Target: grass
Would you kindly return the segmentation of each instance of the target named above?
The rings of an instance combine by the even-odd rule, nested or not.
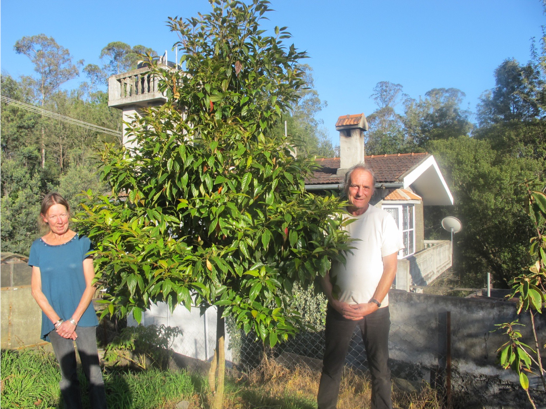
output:
[[[1,356],[1,408],[35,408],[39,409],[54,408],[60,408],[60,393],[58,383],[61,379],[58,365],[53,354],[38,350],[25,350],[20,352],[4,350]],[[155,369],[142,372],[136,372],[116,370],[103,374],[109,407],[113,409],[154,409],[158,408],[169,409],[174,408],[178,402],[182,400],[195,401],[194,390],[192,377],[185,372],[165,372]],[[80,381],[82,390],[86,390],[86,380],[80,373]],[[83,399],[84,408],[90,409],[88,400]]]
[[[224,402],[224,409],[316,409],[316,398],[320,373],[299,366],[289,370],[270,359],[254,370],[244,374],[228,376],[226,380],[226,392]],[[190,401],[190,409],[207,409],[207,381],[203,376],[191,375],[185,372],[172,372],[150,369],[138,372],[125,370],[107,371],[104,376],[109,409],[174,409],[177,403],[183,400]],[[53,355],[40,350],[26,350],[21,352],[11,351],[2,351],[1,370],[1,408],[61,408],[58,384],[60,377],[58,365]],[[349,409],[369,407],[371,393],[369,380],[364,376],[346,370],[342,380],[338,409]],[[437,392],[425,385],[421,391],[409,394],[394,390],[393,394],[394,408],[429,409],[442,407],[443,403]],[[89,403],[84,400],[84,408],[89,409]],[[81,376],[82,384],[86,382]]]
[[[304,367],[297,367],[293,369],[288,369],[271,360],[263,363],[260,367],[238,379],[231,379],[227,387],[228,392],[225,400],[224,409],[316,409],[316,398],[320,377],[320,373]],[[371,386],[368,378],[361,374],[346,370],[342,378],[337,409],[350,409],[371,407]],[[438,393],[427,385],[423,385],[421,392],[409,393],[398,391],[393,392],[393,408],[398,409],[431,409],[442,408],[444,405]]]

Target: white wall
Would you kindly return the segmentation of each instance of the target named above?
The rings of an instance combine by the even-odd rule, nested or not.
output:
[[[210,308],[201,316],[199,308],[192,308],[191,312],[187,310],[184,306],[179,306],[171,313],[166,303],[161,303],[157,304],[153,304],[151,308],[142,314],[142,319],[141,324],[145,326],[154,325],[158,326],[162,324],[166,326],[179,327],[183,332],[182,336],[177,337],[173,345],[173,350],[178,353],[183,355],[205,361],[210,361],[213,357],[216,344],[216,326],[217,312],[215,307]],[[228,350],[229,342],[229,335],[226,330],[225,352],[227,361],[232,361],[232,357],[231,350]],[[138,325],[131,315],[128,319],[128,326],[135,326]]]

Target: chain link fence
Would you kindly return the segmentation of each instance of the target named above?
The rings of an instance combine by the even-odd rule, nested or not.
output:
[[[517,377],[510,371],[504,371],[496,362],[496,351],[507,339],[496,330],[495,324],[513,321],[516,317],[515,304],[498,299],[471,299],[422,294],[414,294],[401,291],[390,291],[391,327],[389,345],[391,359],[389,363],[394,385],[405,392],[416,391],[428,384],[451,402],[453,407],[489,407],[512,406],[519,401],[524,408],[527,403],[525,392],[521,388]],[[298,290],[295,295],[301,300],[295,300],[307,321],[317,324],[316,319],[320,317],[316,331],[305,331],[272,349],[265,351],[261,343],[255,341],[253,334],[241,335],[232,352],[238,366],[243,371],[256,367],[261,361],[264,352],[285,366],[305,365],[320,372],[325,345],[324,334],[325,299],[311,290]],[[359,328],[355,328],[346,359],[346,367],[364,374],[368,374],[368,363]],[[531,386],[539,404],[546,405],[546,398],[540,384],[539,377],[531,377]],[[524,337],[530,337],[530,323],[523,321],[528,327],[522,330]],[[546,336],[546,322],[539,322],[538,327]]]
[[[496,362],[497,349],[506,341],[506,337],[497,331],[495,324],[514,321],[517,317],[515,304],[502,300],[452,297],[440,295],[410,293],[398,290],[391,290],[390,295],[391,328],[389,337],[390,365],[394,385],[405,392],[415,392],[427,384],[449,399],[458,402],[454,407],[486,406],[493,402],[501,406],[511,402],[526,402],[526,396],[519,386],[518,378],[510,371],[504,371]],[[260,365],[265,354],[285,366],[305,365],[316,372],[321,370],[325,344],[324,327],[326,301],[323,295],[315,293],[314,289],[295,288],[293,306],[301,312],[306,326],[315,329],[302,331],[294,337],[272,349],[266,348],[253,333],[245,334],[236,328],[232,320],[227,320],[226,359],[240,371],[249,371]],[[144,324],[180,326],[184,334],[174,342],[173,351],[198,361],[210,361],[214,355],[216,328],[216,311],[212,308],[203,314],[197,308],[190,312],[181,306],[171,314],[166,306],[158,306],[144,315]],[[368,362],[359,331],[356,327],[346,359],[346,366],[355,372],[368,373]],[[521,329],[524,339],[530,340],[532,336],[529,318],[524,315],[522,322],[526,326]],[[536,318],[540,339],[546,338],[546,322],[541,316]],[[531,377],[531,388],[535,394],[544,395],[544,391],[539,390],[539,378]],[[546,399],[540,397],[538,403],[543,401],[546,408]]]

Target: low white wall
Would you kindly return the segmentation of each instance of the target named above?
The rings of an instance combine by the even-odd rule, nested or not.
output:
[[[201,316],[199,308],[192,308],[191,312],[182,306],[179,306],[171,313],[166,303],[153,304],[151,308],[142,314],[141,324],[145,326],[154,325],[158,326],[162,324],[166,326],[179,327],[183,332],[182,336],[177,337],[173,345],[173,350],[178,353],[183,355],[205,361],[209,361],[213,358],[216,345],[217,312],[215,307],[211,307]],[[229,335],[226,330],[225,352],[227,361],[232,361],[232,357],[231,350],[228,349],[229,343]],[[128,319],[128,325],[133,326],[138,325],[131,315]]]

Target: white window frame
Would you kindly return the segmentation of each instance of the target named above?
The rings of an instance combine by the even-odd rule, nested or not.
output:
[[[382,209],[393,209],[397,210],[398,214],[398,228],[402,237],[402,241],[406,247],[406,244],[404,238],[405,233],[412,234],[413,249],[405,248],[400,250],[398,254],[398,259],[403,259],[415,254],[416,250],[416,238],[415,207],[415,203],[411,202],[399,202],[393,203],[389,202],[388,204],[382,204]],[[403,230],[403,214],[404,208],[409,209],[412,213],[412,225],[407,229]],[[407,241],[410,243],[410,240]]]

